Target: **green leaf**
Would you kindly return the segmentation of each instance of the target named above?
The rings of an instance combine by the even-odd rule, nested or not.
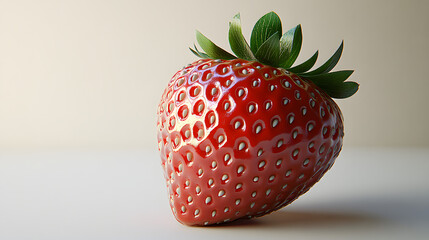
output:
[[[240,14],[236,14],[233,19],[230,23],[229,34],[229,40],[230,46],[232,50],[236,55],[239,58],[251,61],[255,61],[256,59],[242,33],[241,23],[240,18]]]
[[[302,73],[307,71],[313,67],[317,59],[318,55],[318,51],[317,50],[313,56],[303,63],[294,67],[287,69],[289,71],[295,73]]]
[[[203,58],[209,58],[209,56],[205,53],[200,51],[194,43],[194,48],[198,54],[199,53]]]
[[[262,44],[259,48],[255,55],[259,62],[275,67],[279,66],[278,65],[279,53],[280,48],[279,37],[280,39],[279,33],[275,33]]]
[[[282,28],[281,21],[279,17],[276,13],[272,12],[266,14],[257,21],[251,33],[250,46],[253,53],[256,53],[261,46],[263,44],[273,35],[277,32],[280,36],[282,33]]]
[[[312,75],[320,74],[322,73],[326,73],[333,69],[338,62],[341,56],[343,49],[343,41],[342,41],[339,47],[336,51],[331,57],[331,58],[327,60],[324,64],[315,70],[312,71],[307,73],[307,74]]]
[[[343,70],[341,71],[333,72],[318,74],[320,75],[314,75],[300,74],[298,75],[303,77],[303,78],[311,80],[313,83],[322,88],[328,87],[328,86],[340,84],[344,82],[354,71],[352,70]]]
[[[192,53],[198,57],[205,59],[203,58],[209,58],[207,54],[197,51],[191,48],[189,48],[192,52]]]
[[[280,40],[280,66],[284,68],[288,68],[291,67],[296,60],[298,56],[301,49],[302,41],[302,34],[301,25],[297,25],[297,26],[291,29],[284,34]]]
[[[323,89],[330,97],[335,98],[347,98],[353,95],[357,92],[359,88],[359,84],[355,82],[345,82],[340,84],[331,86],[325,89]]]
[[[216,59],[222,59],[226,60],[235,59],[236,57],[216,45],[210,40],[198,31],[196,31],[196,35],[197,41],[201,48],[205,51],[209,58]]]
[[[197,47],[196,47],[194,43],[194,49],[190,48],[189,48],[192,52],[192,53],[198,57],[203,58],[209,58],[207,54],[199,51]]]
[[[200,58],[203,58],[200,54],[193,49],[191,48],[188,49],[195,55]]]

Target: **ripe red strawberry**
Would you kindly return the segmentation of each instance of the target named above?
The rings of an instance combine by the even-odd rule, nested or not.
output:
[[[158,110],[158,143],[169,195],[170,205],[177,220],[188,225],[206,225],[265,215],[289,204],[312,187],[333,164],[342,147],[343,135],[343,122],[340,110],[331,97],[342,98],[352,96],[359,87],[355,82],[343,82],[351,75],[352,71],[329,72],[338,61],[342,51],[342,45],[330,59],[318,69],[308,72],[317,59],[317,53],[303,64],[291,68],[301,48],[301,29],[299,25],[281,36],[281,24],[277,15],[272,12],[265,15],[256,23],[249,46],[242,36],[239,15],[235,16],[230,25],[229,37],[231,47],[238,58],[219,48],[197,31],[197,39],[205,54],[196,48],[191,50],[198,56],[204,58],[189,65],[174,75],[164,92]]]

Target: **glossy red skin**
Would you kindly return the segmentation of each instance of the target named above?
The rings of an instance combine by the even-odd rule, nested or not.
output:
[[[195,62],[174,75],[164,92],[158,110],[158,141],[164,175],[166,179],[170,204],[174,215],[179,222],[189,225],[207,225],[264,215],[287,205],[304,193],[317,182],[332,165],[341,150],[343,138],[343,123],[341,113],[337,105],[321,90],[311,83],[304,81],[294,74],[287,71],[240,59],[226,61],[205,59]],[[256,134],[256,124],[263,124],[262,130]],[[183,119],[183,108],[188,108],[188,115]],[[197,86],[202,89],[195,97],[194,91]],[[253,111],[249,111],[249,104],[255,104]],[[219,144],[219,137],[222,133],[224,140]],[[225,111],[226,100],[231,106]],[[230,159],[225,161],[225,154],[230,154]],[[245,142],[245,147],[240,150],[241,142]],[[313,124],[313,128],[309,132],[309,123]],[[292,123],[288,122],[293,114],[294,118]],[[236,120],[240,121],[240,126],[236,127]],[[284,104],[284,99],[288,99],[288,103]],[[266,161],[263,167],[260,161]],[[263,153],[258,155],[260,148]],[[214,86],[217,90],[212,92]],[[198,108],[202,102],[203,107]]]

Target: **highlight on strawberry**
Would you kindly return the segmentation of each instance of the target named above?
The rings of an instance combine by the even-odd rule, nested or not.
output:
[[[359,86],[356,82],[346,81],[353,72],[352,70],[331,71],[339,61],[343,48],[343,42],[328,61],[311,71],[317,59],[318,51],[302,64],[294,65],[301,48],[302,39],[301,26],[297,26],[283,33],[280,19],[276,13],[269,12],[257,21],[252,31],[249,45],[242,34],[240,15],[234,16],[229,26],[229,44],[234,55],[220,48],[197,30],[196,37],[201,50],[196,47],[189,49],[201,59],[188,65],[174,75],[163,93],[157,112],[157,139],[171,208],[176,220],[187,225],[209,225],[262,216],[288,205],[311,188],[330,169],[342,148],[344,132],[342,113],[332,98],[347,98],[357,92]]]

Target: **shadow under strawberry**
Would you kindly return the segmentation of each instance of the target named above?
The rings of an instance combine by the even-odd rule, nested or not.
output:
[[[371,225],[383,223],[383,219],[374,215],[356,212],[323,211],[317,210],[314,211],[310,210],[292,210],[282,210],[274,212],[261,218],[244,219],[240,219],[229,223],[225,223],[217,225],[213,225],[210,227],[219,228],[248,227],[265,228],[307,228],[305,229],[314,228],[318,228],[330,226],[341,227],[339,226],[356,225],[361,225],[366,224]]]

